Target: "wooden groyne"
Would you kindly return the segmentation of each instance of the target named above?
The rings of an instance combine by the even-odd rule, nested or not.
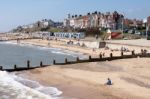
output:
[[[112,54],[111,52],[109,57],[102,57],[101,53],[99,56],[99,58],[92,58],[90,55],[88,59],[80,60],[78,56],[76,59],[76,61],[68,61],[66,58],[64,63],[57,63],[55,59],[53,62],[53,64],[56,65],[61,65],[74,64],[78,63],[93,62],[97,62],[110,61],[122,59],[139,58],[137,57],[141,58],[145,58],[143,57],[148,58],[150,58],[150,53],[141,53],[135,54],[133,50],[131,53],[131,55],[124,55],[124,54],[122,51],[120,56],[113,56],[113,52]]]
[[[113,53],[112,54],[111,52],[109,57],[104,57],[100,54],[98,58],[94,58],[90,56],[89,55],[88,59],[83,59],[81,60],[78,56],[75,61],[69,61],[66,57],[65,60],[63,63],[57,63],[57,61],[55,60],[53,60],[53,65],[62,65],[75,64],[79,63],[94,62],[99,62],[110,61],[122,59],[139,58],[137,57],[142,58],[150,58],[150,53],[146,53],[146,51],[142,50],[141,49],[141,53],[136,54],[133,50],[130,55],[124,55],[124,51],[123,53],[122,51],[120,56],[114,56]],[[18,71],[29,70],[37,68],[42,68],[47,66],[51,66],[49,65],[43,65],[43,64],[42,60],[39,65],[40,66],[33,66],[35,67],[31,66],[30,62],[31,64],[30,60],[28,60],[26,66],[27,67],[20,67],[16,65],[15,64],[13,69],[4,69],[3,66],[0,66],[0,70],[5,71],[11,72]]]
[[[30,65],[30,61],[28,59],[27,63],[27,66],[25,67],[20,67],[15,64],[12,69],[4,69],[3,66],[0,66],[0,70],[5,71],[12,72],[16,71],[20,71],[29,70],[37,68],[44,68],[42,67],[51,66],[49,65],[43,65],[43,62],[41,61],[39,66],[34,66],[34,67]]]

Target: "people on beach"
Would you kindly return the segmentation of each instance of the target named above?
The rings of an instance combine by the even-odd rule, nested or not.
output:
[[[109,47],[107,46],[106,45],[105,50],[109,50]]]
[[[143,52],[144,52],[145,55],[147,52],[147,50],[145,48]]]
[[[81,46],[81,47],[85,47],[86,46],[83,42]]]
[[[96,51],[94,47],[92,50],[94,53]]]
[[[112,85],[112,82],[110,78],[108,78],[106,84],[107,85]]]
[[[129,49],[125,47],[122,46],[120,51],[125,52],[129,52]]]
[[[74,42],[70,40],[66,43],[69,45],[73,45]]]
[[[105,53],[103,53],[102,56],[105,57]]]

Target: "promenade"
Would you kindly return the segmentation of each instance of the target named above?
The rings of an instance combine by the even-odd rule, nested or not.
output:
[[[139,39],[135,40],[109,40],[105,42],[111,43],[114,44],[112,43],[117,44],[127,45],[134,46],[138,46],[149,47],[150,49],[150,40],[142,39]]]

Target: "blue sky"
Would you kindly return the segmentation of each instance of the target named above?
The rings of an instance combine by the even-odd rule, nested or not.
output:
[[[143,19],[150,15],[150,8],[149,3],[150,5],[150,0],[0,0],[0,31],[7,31],[19,25],[22,25],[31,23],[35,21],[40,20],[44,18],[51,19],[55,21],[63,21],[64,18],[68,16],[67,15],[68,13],[73,14],[85,14],[88,12],[100,11],[101,12],[115,11],[115,10],[120,12],[124,14],[126,17],[130,18],[134,18]]]

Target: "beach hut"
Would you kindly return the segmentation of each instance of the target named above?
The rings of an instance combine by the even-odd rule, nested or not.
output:
[[[75,39],[81,39],[85,38],[85,33],[83,32],[55,32],[54,35],[54,37],[58,38],[62,38]]]

